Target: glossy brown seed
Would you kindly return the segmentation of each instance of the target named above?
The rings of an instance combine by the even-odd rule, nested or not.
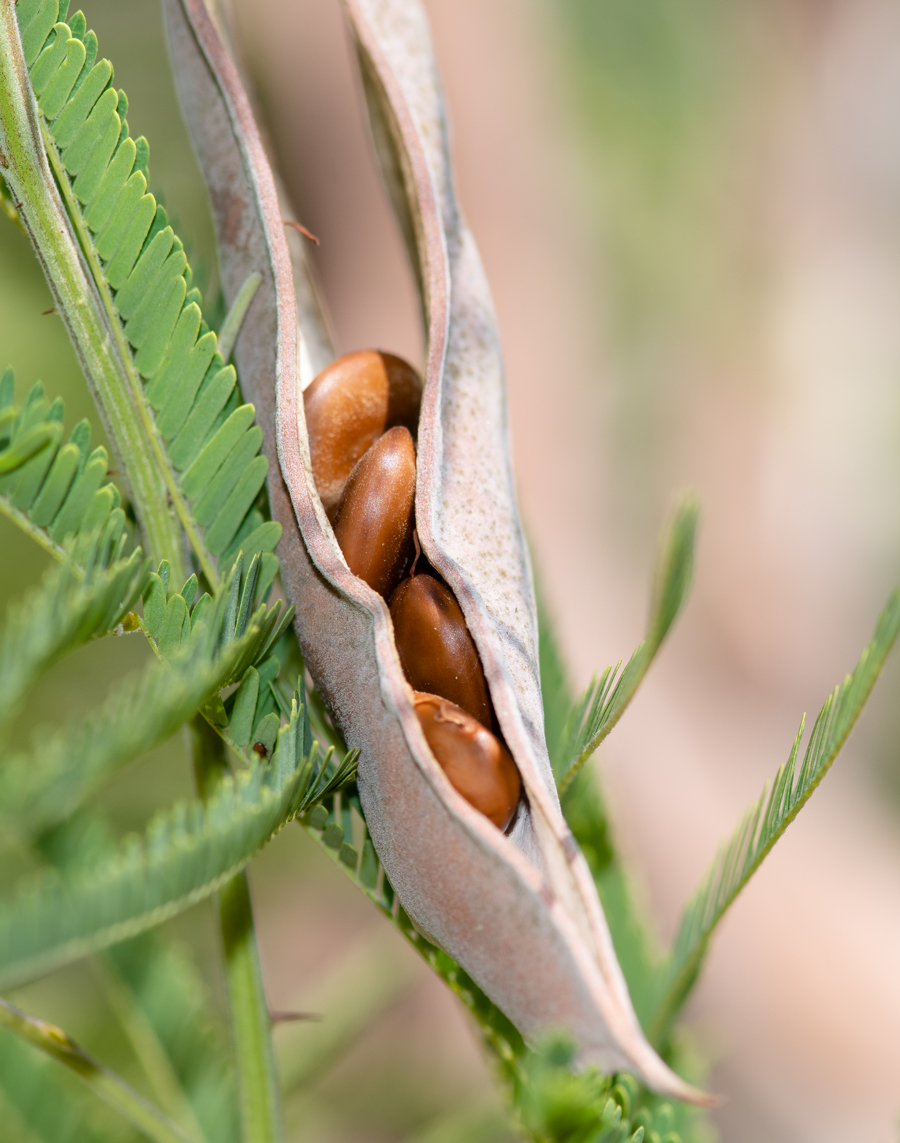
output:
[[[413,554],[413,514],[415,483],[415,450],[411,434],[406,427],[394,427],[382,436],[357,463],[347,483],[335,526],[335,535],[351,571],[385,597],[389,597],[409,565]]]
[[[450,589],[429,574],[420,574],[403,581],[396,590],[391,600],[391,610],[397,647],[404,672],[413,689],[438,695],[453,702],[488,728],[493,726],[492,710],[485,678],[478,654],[459,605]]]
[[[502,830],[506,829],[512,820],[521,795],[521,781],[517,768],[505,747],[490,731],[453,703],[435,695],[416,692],[414,697],[415,709],[429,746],[453,787],[472,805]]]
[[[341,497],[353,467],[375,440],[391,427],[404,425],[415,437],[423,385],[417,373],[407,362],[391,354],[374,351],[360,351],[345,355],[328,365],[306,389],[303,396],[314,481],[329,518],[334,521]]]

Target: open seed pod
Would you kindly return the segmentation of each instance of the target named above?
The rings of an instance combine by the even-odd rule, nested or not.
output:
[[[237,71],[204,0],[165,0],[167,27],[180,96],[212,199],[226,299],[230,304],[251,272],[263,279],[234,350],[245,397],[255,403],[267,454],[281,462],[269,468],[272,513],[283,524],[282,579],[296,611],[296,628],[310,673],[350,746],[360,747],[359,788],[369,832],[404,910],[421,931],[455,958],[528,1039],[561,1027],[576,1040],[580,1062],[634,1074],[651,1088],[685,1100],[707,1101],[669,1069],[645,1040],[633,1010],[591,875],[561,813],[544,739],[535,604],[527,549],[518,518],[509,455],[502,364],[492,305],[478,253],[454,199],[444,114],[426,20],[418,0],[346,0],[379,157],[417,273],[427,328],[427,366],[418,435],[416,518],[421,547],[456,596],[483,664],[497,723],[521,776],[524,795],[506,835],[455,792],[427,745],[397,653],[385,599],[350,573],[312,480],[300,382],[300,369],[318,371],[328,361],[328,347],[303,265],[291,264],[276,187]]]

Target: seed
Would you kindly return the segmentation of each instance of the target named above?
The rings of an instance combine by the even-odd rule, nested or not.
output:
[[[415,436],[423,385],[415,370],[400,357],[375,351],[360,351],[345,355],[333,362],[320,373],[304,392],[304,405],[314,480],[329,519],[334,522],[342,494],[353,467],[375,440],[391,427],[403,425]]]
[[[394,592],[390,606],[397,648],[404,672],[413,689],[438,695],[451,701],[489,728],[493,725],[492,709],[485,677],[478,654],[459,605],[449,588],[429,574],[419,574],[403,581]]]
[[[382,436],[357,463],[346,485],[335,526],[335,535],[351,571],[387,599],[411,562],[413,554],[413,513],[415,486],[415,450],[411,434],[406,427],[394,427]]]
[[[486,728],[453,703],[434,695],[417,692],[414,697],[415,709],[429,746],[453,787],[472,805],[502,830],[506,829],[512,820],[521,795],[521,780],[517,769],[504,745]]]

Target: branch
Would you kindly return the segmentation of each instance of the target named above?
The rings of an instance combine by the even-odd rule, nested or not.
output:
[[[127,1119],[147,1138],[157,1143],[196,1143],[198,1142],[135,1091],[119,1077],[89,1055],[60,1028],[28,1015],[0,997],[0,1024],[71,1070],[101,1099]]]

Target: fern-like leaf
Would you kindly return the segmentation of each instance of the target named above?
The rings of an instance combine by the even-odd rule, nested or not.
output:
[[[30,754],[12,758],[0,771],[0,817],[6,837],[27,838],[59,822],[78,808],[101,781],[170,737],[225,686],[239,676],[242,665],[266,655],[273,632],[272,623],[278,612],[262,614],[217,654],[211,656],[207,645],[212,636],[191,645],[171,663],[154,663],[136,679],[115,690],[98,713],[78,726],[61,729]],[[252,665],[245,669],[257,673]]]
[[[12,987],[158,924],[213,892],[241,870],[262,845],[297,813],[314,805],[351,779],[357,762],[354,753],[335,763],[331,751],[321,759],[316,742],[311,744],[308,720],[295,697],[291,720],[280,732],[272,762],[259,761],[223,782],[207,802],[181,803],[171,811],[156,816],[143,836],[126,839],[113,857],[91,869],[66,876],[44,873],[0,908],[0,988]]]
[[[258,629],[258,638],[246,645],[244,658],[237,660],[232,681],[241,677],[248,666],[266,655],[289,626],[294,613],[293,606],[281,615],[281,600],[272,609],[261,604],[253,611],[254,602],[261,592],[266,593],[269,585],[262,583],[264,558],[258,553],[251,559],[245,573],[243,553],[239,551],[215,600],[207,593],[196,599],[198,587],[196,576],[191,576],[179,591],[169,593],[170,568],[164,560],[157,571],[148,576],[143,597],[145,629],[163,659],[173,659],[192,646],[199,645],[211,659],[243,637],[251,627]]]
[[[8,369],[0,383],[0,511],[60,561],[70,552],[76,564],[81,565],[98,534],[101,548],[115,548],[125,531],[126,521],[117,487],[107,479],[108,456],[102,445],[90,450],[91,427],[85,419],[75,425],[66,443],[62,443],[64,406],[60,397],[48,405],[43,385],[37,383],[29,390],[21,409],[13,404],[14,375]]]
[[[672,1124],[672,1107],[657,1099],[644,1097],[631,1077],[604,1076],[590,1068],[577,1075],[573,1068],[575,1046],[562,1037],[552,1036],[534,1052],[529,1053],[514,1091],[515,1106],[527,1137],[539,1141],[588,1141],[592,1143],[641,1143],[646,1138],[657,1141],[664,1137],[667,1143],[680,1143],[679,1136],[669,1130]]]
[[[720,851],[697,892],[686,907],[663,980],[659,1001],[650,1031],[657,1044],[662,1041],[697,978],[711,938],[722,917],[817,788],[842,747],[859,716],[900,630],[900,590],[893,594],[879,620],[872,642],[864,651],[854,671],[830,695],[817,717],[798,774],[795,769],[804,728],[803,721],[786,763],[781,766],[772,783],[747,810],[729,841]]]
[[[131,139],[127,125],[127,96],[112,87],[113,67],[107,59],[96,60],[97,40],[78,15],[67,25],[57,0],[18,0],[17,13],[24,54],[41,119],[45,147],[97,293],[116,342],[147,438],[176,510],[209,584],[217,585],[217,564],[227,563],[236,552],[271,554],[280,536],[280,525],[266,520],[255,506],[265,480],[268,462],[260,453],[261,430],[253,424],[254,407],[240,404],[235,372],[219,351],[216,336],[205,323],[182,243],[148,188],[148,147],[145,138]],[[227,338],[233,342],[233,320]]]
[[[92,967],[107,1000],[147,1077],[150,1096],[166,1114],[196,1136],[213,1143],[238,1143],[238,1118],[227,1048],[227,1034],[205,985],[187,950],[157,930],[127,940],[92,958]],[[43,835],[36,846],[41,858],[62,873],[94,866],[115,851],[115,836],[106,820],[94,812],[81,812]]]
[[[146,933],[111,948],[106,957],[136,1015],[125,1022],[134,1048],[159,1088],[167,1085],[154,1074],[164,1066],[186,1102],[208,1143],[239,1143],[238,1115],[225,1029],[220,1025],[204,980],[185,952],[160,940],[157,933]],[[165,1063],[148,1065],[147,1056],[154,1051],[161,1052]],[[146,1042],[152,1035],[154,1049]]]
[[[693,556],[699,507],[693,498],[687,498],[680,505],[660,549],[654,580],[647,637],[634,652],[624,670],[619,674],[621,663],[615,667],[607,667],[600,677],[595,678],[577,702],[568,720],[561,744],[553,753],[553,764],[559,790],[563,792],[584,764],[614,727],[633,697],[679,612],[689,591],[693,570]]]
[[[32,591],[20,605],[11,608],[0,646],[0,727],[10,715],[26,691],[40,675],[67,653],[88,640],[99,637],[115,629],[137,601],[148,577],[149,567],[137,548],[128,559],[119,559],[96,539],[88,553],[83,572],[71,561],[49,570],[41,587]]]

